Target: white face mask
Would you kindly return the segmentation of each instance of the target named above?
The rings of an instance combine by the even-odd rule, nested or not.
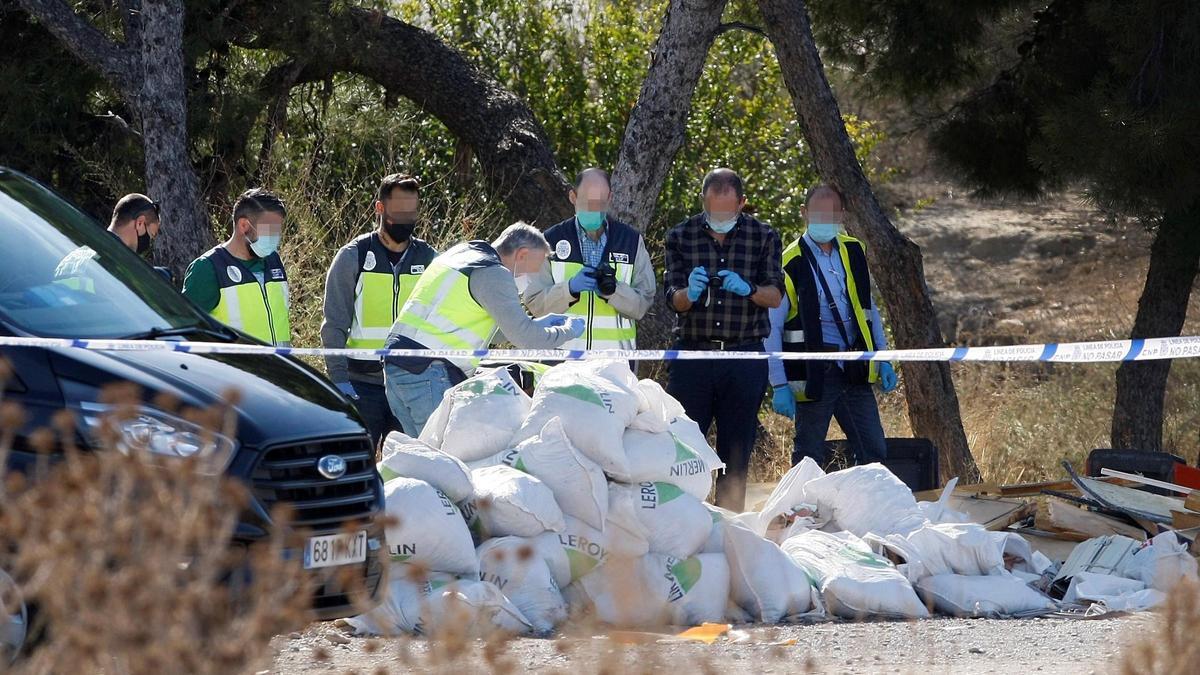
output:
[[[520,274],[514,276],[515,283],[519,294],[524,295],[530,284],[531,280],[531,275],[527,274]]]

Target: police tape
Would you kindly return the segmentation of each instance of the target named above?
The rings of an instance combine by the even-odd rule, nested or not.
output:
[[[414,349],[343,349],[276,347],[264,345],[162,340],[83,339],[26,337],[0,337],[0,347],[70,348],[98,351],[168,351],[198,354],[230,354],[296,356],[342,356],[363,359],[391,357],[411,357],[435,359],[485,359],[497,361],[551,361],[608,359],[625,360],[758,360],[770,358],[812,361],[977,362],[1039,362],[1090,363],[1200,358],[1200,336],[1181,337],[1001,346],[961,347],[840,352],[789,352],[689,350],[559,350],[490,349],[476,350]]]

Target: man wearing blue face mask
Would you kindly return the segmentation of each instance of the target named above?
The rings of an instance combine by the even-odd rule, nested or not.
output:
[[[286,210],[283,202],[275,193],[256,187],[241,194],[233,207],[233,229],[228,240],[210,250],[191,263],[185,275],[183,293],[204,311],[211,313],[217,319],[266,343],[281,346],[290,346],[289,294],[286,273],[278,251]]]
[[[744,510],[745,480],[756,435],[758,410],[768,385],[766,361],[721,359],[721,351],[762,351],[762,341],[769,332],[768,308],[776,307],[782,298],[781,239],[774,229],[742,211],[746,202],[742,179],[730,169],[722,168],[706,174],[702,187],[703,212],[684,221],[666,233],[665,280],[667,302],[678,313],[676,349],[713,351],[713,359],[670,361],[667,391],[679,401],[705,434],[714,420],[717,426],[717,453],[728,466],[716,485],[716,505],[736,511]]]
[[[528,286],[522,293],[522,301],[534,316],[556,313],[579,316],[587,321],[585,334],[562,345],[561,349],[636,350],[636,324],[651,307],[656,289],[655,272],[641,232],[608,214],[611,192],[608,174],[601,168],[589,168],[580,173],[569,196],[577,215],[546,230],[545,236],[550,246],[550,254],[540,273],[532,276]]]
[[[771,332],[765,343],[767,351],[876,351],[888,349],[881,319],[872,297],[870,278],[863,243],[840,232],[845,212],[841,194],[833,187],[822,183],[808,191],[804,212],[808,229],[783,252],[786,295],[779,307],[770,311]],[[885,436],[871,384],[878,382],[885,393],[897,387],[897,376],[890,362],[769,360],[774,410],[795,420],[793,465],[807,456],[824,465],[830,460],[825,443],[831,418],[836,417],[853,450],[855,463],[882,461],[886,456]]]

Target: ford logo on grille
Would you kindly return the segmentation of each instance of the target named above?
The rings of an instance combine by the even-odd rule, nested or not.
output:
[[[331,480],[337,479],[344,475],[347,469],[347,465],[344,459],[337,455],[327,455],[320,458],[317,463],[318,472],[324,477]]]

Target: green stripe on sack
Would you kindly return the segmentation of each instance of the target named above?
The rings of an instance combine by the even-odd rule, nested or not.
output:
[[[699,559],[694,556],[685,560],[680,561],[670,567],[670,571],[677,581],[684,592],[687,593],[697,583],[701,576],[702,572],[702,565]]]
[[[656,482],[654,484],[658,498],[658,504],[666,504],[684,494],[682,490],[676,486],[668,483]]]
[[[669,432],[673,440],[676,452],[675,462],[678,463],[699,458],[698,454],[689,446],[682,442],[674,432]]]
[[[565,553],[569,562],[571,579],[573,581],[581,578],[600,564],[600,560],[587,555],[580,551],[569,548],[564,548]]]
[[[606,407],[604,402],[595,391],[583,385],[574,384],[563,386],[553,386],[545,387],[548,391],[559,394],[602,407]]]
[[[399,474],[385,465],[379,465],[378,470],[382,479],[385,483],[400,476]]]

